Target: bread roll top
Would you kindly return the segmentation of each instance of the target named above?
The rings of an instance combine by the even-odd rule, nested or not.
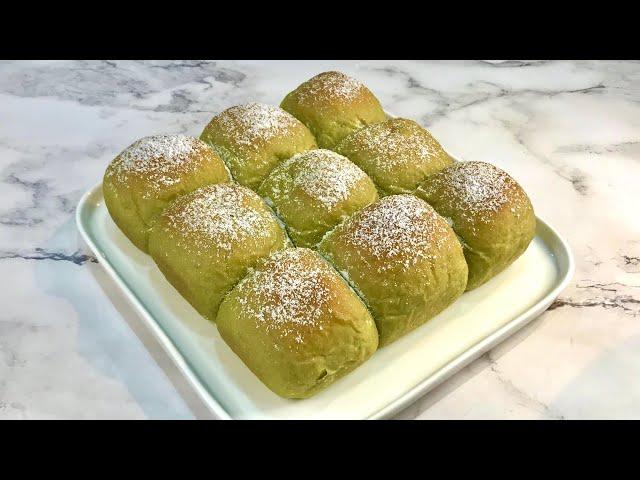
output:
[[[318,74],[300,85],[283,99],[281,107],[303,122],[312,132],[321,148],[333,149],[342,139],[353,131],[367,125],[385,120],[386,116],[378,100],[369,89],[360,82],[340,72],[330,71]]]
[[[356,211],[377,200],[377,192],[370,178],[358,167],[346,158],[330,150],[317,149],[297,154],[273,170],[260,187],[259,192],[275,209],[286,225],[291,238],[298,246],[313,247],[320,241],[325,233]]]
[[[213,252],[220,256],[228,256],[237,244],[246,242],[255,243],[272,238],[274,232],[281,232],[272,214],[257,195],[252,191],[239,185],[230,183],[206,186],[174,202],[164,213],[161,227],[168,236],[181,239],[186,250],[193,255],[198,255],[204,252],[208,254]]]
[[[142,138],[128,147],[113,160],[106,170],[103,183],[105,202],[113,219],[137,247],[147,252],[148,230],[157,216],[176,197],[192,191],[204,185],[229,181],[230,177],[222,161],[211,147],[196,138],[183,135],[156,135]]]
[[[433,210],[427,203],[412,195],[396,195],[386,197],[358,212],[327,235],[318,248],[349,280],[370,308],[378,328],[381,346],[389,343],[428,320],[445,308],[464,292],[467,279],[467,268],[460,243],[446,221]]]
[[[293,116],[278,107],[255,102],[232,107],[215,116],[205,128],[200,138],[214,148],[227,164],[235,180],[239,183],[255,190],[273,168],[281,162],[297,153],[316,147],[315,139],[307,127]]]
[[[207,186],[177,199],[159,217],[151,232],[149,244],[152,257],[166,277],[183,296],[205,317],[213,320],[223,296],[236,284],[257,261],[286,246],[287,242],[286,235],[271,211],[253,191],[234,183]]]
[[[277,252],[257,265],[231,292],[220,307],[217,323],[221,336],[259,378],[276,393],[289,398],[304,398],[323,388],[367,359],[377,349],[378,335],[374,322],[366,308],[337,272],[315,252],[305,248],[293,248]]]
[[[396,195],[386,197],[357,213],[328,236],[339,241],[345,255],[357,257],[374,273],[381,274],[391,271],[398,273],[410,271],[412,266],[425,262],[438,261],[441,251],[455,249],[460,246],[449,241],[456,237],[446,221],[425,202],[412,195]]]
[[[373,95],[369,89],[361,82],[341,72],[333,71],[327,71],[319,74],[301,84],[294,90],[297,101],[309,108],[325,111],[352,105],[353,103],[366,100],[369,101],[368,97]]]
[[[504,171],[493,165],[485,162],[470,161],[466,162],[458,162],[422,183],[419,189],[420,195],[453,221],[453,228],[461,233],[481,234],[482,230],[492,226],[506,214],[516,220],[528,215],[532,210],[529,198],[517,182]]]
[[[106,170],[105,177],[114,182],[128,186],[133,182],[143,182],[146,189],[143,195],[146,199],[166,195],[166,189],[179,183],[190,175],[199,171],[203,166],[211,164],[219,165],[219,159],[215,153],[207,144],[196,138],[184,135],[155,135],[141,138],[122,151],[111,163]]]
[[[336,150],[347,157],[365,171],[372,179],[378,188],[381,195],[412,193],[426,177],[452,164],[454,162],[434,137],[414,121],[401,118],[394,118],[362,128],[349,135],[337,146]]]
[[[475,288],[488,280],[504,269],[522,254],[535,235],[536,219],[530,200],[519,184],[504,171],[489,163],[472,161],[457,163],[426,179],[417,190],[416,194],[428,202],[442,215],[446,217],[463,243],[465,256],[469,265],[469,275],[468,290]]]

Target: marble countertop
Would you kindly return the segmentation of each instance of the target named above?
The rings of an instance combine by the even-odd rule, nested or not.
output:
[[[212,115],[231,105],[254,100],[277,104],[286,92],[316,73],[334,68],[356,76],[370,87],[388,110],[426,125],[451,153],[466,159],[490,161],[510,172],[528,191],[538,215],[560,230],[572,246],[577,262],[576,277],[551,308],[531,324],[396,416],[400,418],[568,418],[640,418],[640,107],[640,63],[603,61],[503,62],[368,62],[235,61],[213,62],[48,61],[44,62],[0,62],[0,295],[0,418],[211,418],[207,410],[80,239],[74,223],[74,209],[82,193],[99,181],[108,162],[136,138],[155,133],[184,133],[197,135]]]

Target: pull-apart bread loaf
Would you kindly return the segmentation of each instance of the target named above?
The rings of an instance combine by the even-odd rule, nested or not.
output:
[[[196,138],[182,135],[158,135],[143,138],[130,145],[113,160],[106,170],[102,187],[106,205],[113,220],[124,234],[141,250],[148,253],[148,233],[156,218],[174,199],[205,185],[231,181],[222,161],[211,147]]]
[[[308,398],[367,360],[379,346],[387,345],[434,317],[468,290],[479,286],[507,267],[526,250],[535,233],[536,220],[528,196],[512,178],[497,167],[481,162],[454,162],[430,133],[409,119],[387,119],[377,99],[364,85],[340,73],[325,72],[302,84],[284,99],[281,108],[254,103],[229,108],[212,119],[198,139],[178,135],[147,137],[127,148],[108,166],[103,186],[106,205],[116,224],[138,248],[148,251],[169,282],[207,319],[216,322],[221,337],[259,379],[274,392],[286,398]]]
[[[345,137],[354,131],[371,124],[384,121],[386,116],[378,100],[369,89],[360,82],[340,72],[331,71],[322,73],[303,83],[285,97],[281,103],[281,107],[293,115],[308,127],[314,135],[320,148],[333,149]]]
[[[316,147],[315,139],[307,127],[293,116],[277,107],[256,102],[232,107],[215,116],[205,128],[200,137],[203,141],[212,146],[228,166],[235,181],[243,185],[255,190],[266,177],[278,164],[296,154]]]
[[[536,219],[531,203],[527,195],[518,183],[504,171],[488,163],[480,162],[459,162],[426,179],[415,193],[432,205],[439,214],[446,218],[461,241],[469,270],[467,290],[471,290],[483,284],[502,271],[523,253],[535,235]]]

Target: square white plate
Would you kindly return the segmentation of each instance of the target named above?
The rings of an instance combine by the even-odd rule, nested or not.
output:
[[[385,418],[400,410],[529,322],[546,309],[570,280],[574,269],[573,257],[565,241],[543,221],[538,219],[536,236],[526,252],[509,268],[481,287],[465,294],[444,312],[409,334],[377,352],[365,364],[312,398],[304,400],[286,400],[275,395],[259,381],[221,339],[215,326],[199,315],[165,279],[150,257],[138,250],[120,231],[111,219],[105,205],[99,183],[83,196],[77,208],[76,218],[79,231],[102,265],[122,290],[212,412],[221,419],[275,418],[288,419],[347,418],[354,419]]]

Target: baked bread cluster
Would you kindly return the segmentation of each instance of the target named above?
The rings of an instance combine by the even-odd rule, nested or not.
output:
[[[490,163],[454,161],[429,132],[410,119],[388,118],[374,94],[358,81],[338,72],[324,72],[307,81],[286,96],[279,107],[256,103],[234,106],[213,117],[199,138],[168,134],[143,138],[124,150],[108,165],[103,182],[104,201],[115,223],[134,245],[150,255],[164,276],[200,314],[217,325],[221,337],[255,375],[272,391],[285,398],[308,398],[366,361],[377,349],[392,342],[434,317],[467,291],[476,288],[505,269],[526,250],[535,233],[536,219],[528,196],[513,178]]]

